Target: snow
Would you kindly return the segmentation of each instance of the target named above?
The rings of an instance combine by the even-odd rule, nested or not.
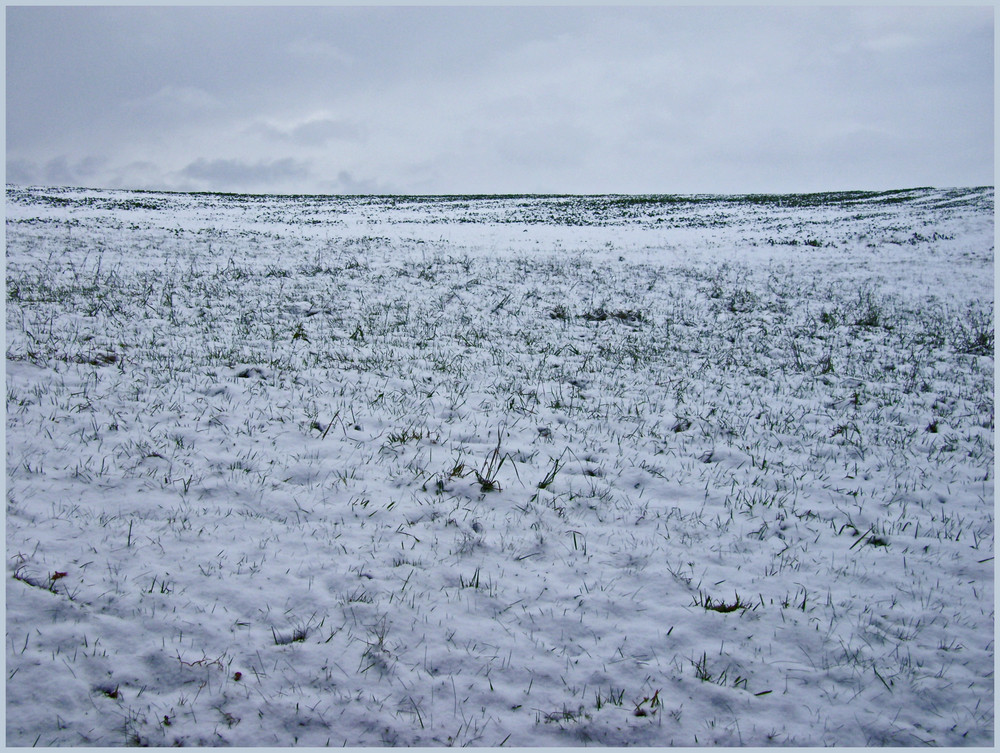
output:
[[[7,187],[7,423],[7,743],[11,745],[538,745],[993,745],[994,646],[993,189],[961,189],[792,197],[258,197]]]

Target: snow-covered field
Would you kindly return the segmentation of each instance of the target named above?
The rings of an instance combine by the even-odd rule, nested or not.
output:
[[[994,740],[994,508],[993,189],[795,197],[343,198],[189,195],[7,188],[6,267],[7,502],[6,733],[10,745],[436,745],[991,745]]]

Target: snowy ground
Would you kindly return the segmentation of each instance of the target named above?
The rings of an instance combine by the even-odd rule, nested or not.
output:
[[[148,194],[7,188],[6,267],[7,500],[6,733],[11,745],[820,745],[991,745],[994,740],[994,523],[993,190],[919,191],[815,197],[341,199]]]

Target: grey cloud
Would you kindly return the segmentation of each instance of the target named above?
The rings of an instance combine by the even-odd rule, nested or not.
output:
[[[68,159],[64,156],[59,156],[46,163],[42,171],[43,179],[44,183],[51,185],[76,185],[75,173],[70,167]]]
[[[208,190],[217,190],[222,191],[239,189],[268,191],[287,181],[306,181],[310,179],[310,170],[303,162],[288,158],[252,163],[236,159],[220,159],[208,160],[200,158],[186,166],[177,173],[180,177],[194,182]]]
[[[136,160],[121,166],[111,172],[107,183],[108,187],[114,187],[153,190],[162,190],[168,187],[163,171],[159,165],[147,160]]]
[[[495,134],[480,143],[480,147],[488,146],[496,151],[497,156],[511,163],[531,168],[533,173],[538,167],[551,168],[570,168],[580,165],[597,145],[597,138],[584,128],[567,122],[556,122],[543,127],[525,129],[521,131]]]
[[[32,185],[38,183],[37,176],[38,174],[37,165],[30,160],[20,158],[6,159],[6,182],[10,184],[21,185]]]
[[[124,103],[123,109],[132,114],[150,115],[158,118],[185,119],[194,114],[203,113],[218,109],[221,103],[216,97],[203,89],[195,86],[179,86],[169,85],[161,88],[152,94],[133,99]]]
[[[367,194],[387,194],[396,193],[391,188],[372,179],[356,179],[351,172],[342,169],[337,175],[335,180],[322,181],[321,185],[323,193],[356,195]]]
[[[287,51],[294,56],[327,62],[332,61],[343,64],[350,65],[353,61],[353,57],[329,42],[312,38],[292,40],[287,46]]]
[[[307,121],[291,128],[281,128],[263,123],[256,123],[248,129],[248,133],[261,135],[267,139],[284,143],[290,143],[305,147],[312,147],[323,146],[334,140],[357,140],[363,135],[360,127],[349,122],[330,119],[320,118]]]
[[[89,156],[73,161],[66,155],[59,155],[41,164],[29,159],[17,158],[6,160],[7,182],[22,185],[87,186],[95,186],[101,183],[99,175],[108,162],[106,158],[95,156]]]
[[[293,129],[290,134],[291,141],[305,145],[321,145],[332,139],[354,139],[360,136],[361,132],[358,127],[344,122],[325,119],[309,121]]]

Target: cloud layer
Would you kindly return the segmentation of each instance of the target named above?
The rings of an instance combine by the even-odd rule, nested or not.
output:
[[[468,7],[166,8],[10,7],[7,11],[7,182],[196,190],[303,192],[489,193],[494,192],[750,192],[993,184],[993,8],[472,8]]]

